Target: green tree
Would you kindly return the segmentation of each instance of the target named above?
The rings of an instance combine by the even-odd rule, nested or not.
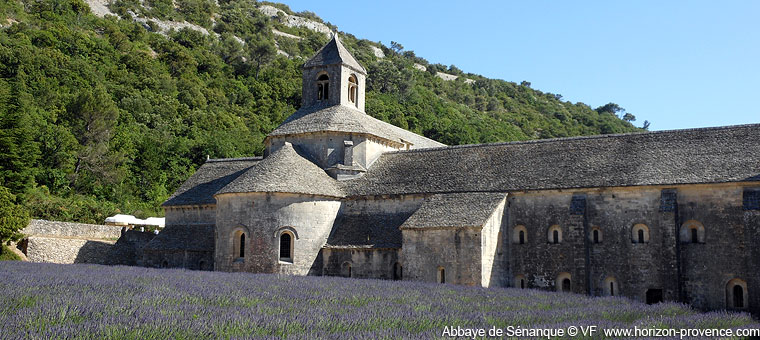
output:
[[[258,34],[253,38],[247,41],[247,50],[249,58],[249,62],[251,62],[255,71],[255,77],[258,81],[260,71],[262,67],[272,61],[276,55],[277,50],[271,40],[262,35]]]
[[[70,104],[68,108],[69,121],[71,125],[71,129],[80,144],[74,169],[75,185],[89,187],[93,183],[83,183],[80,179],[87,177],[95,183],[114,183],[118,181],[118,169],[119,155],[109,150],[109,143],[119,115],[118,110],[110,97],[102,86],[97,86],[94,90],[86,89],[82,90],[75,101]]]
[[[617,104],[611,102],[609,103],[604,105],[596,108],[595,110],[599,113],[609,113],[615,115],[616,115],[620,112],[624,112],[626,110]]]
[[[31,103],[29,99],[29,94],[24,91],[24,84],[20,81],[9,87],[5,81],[0,79],[0,182],[16,193],[22,193],[34,185],[34,175],[36,163],[39,156],[38,144],[33,140],[34,132],[32,128],[32,118],[30,113]]]
[[[24,236],[18,232],[29,224],[29,214],[25,208],[17,204],[16,200],[16,196],[11,193],[9,189],[3,186],[0,186],[0,242],[12,241],[16,241]]]

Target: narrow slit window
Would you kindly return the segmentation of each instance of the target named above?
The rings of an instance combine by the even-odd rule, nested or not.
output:
[[[240,241],[239,248],[239,256],[240,258],[244,258],[245,256],[245,234],[242,234],[241,233],[239,243]]]

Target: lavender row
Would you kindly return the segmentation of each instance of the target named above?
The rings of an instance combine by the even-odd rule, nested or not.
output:
[[[546,328],[589,325],[607,328],[633,327],[688,328],[760,328],[749,315],[732,313],[699,313],[682,304],[666,303],[648,306],[622,298],[593,298],[580,295],[545,292],[536,290],[480,288],[420,283],[317,277],[301,277],[255,274],[209,272],[117,266],[40,264],[17,262],[0,263],[0,331],[4,339],[50,338],[68,339],[91,338],[148,339],[185,338],[201,339],[234,338],[406,339],[439,337],[445,326],[481,328],[517,326]]]

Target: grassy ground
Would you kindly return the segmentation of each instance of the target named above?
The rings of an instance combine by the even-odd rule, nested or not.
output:
[[[21,259],[19,256],[14,253],[4,244],[0,247],[0,261],[20,261]]]
[[[105,338],[110,339],[223,339],[249,338],[336,339],[420,339],[440,338],[446,327],[493,328],[505,329],[509,327],[567,329],[571,326],[596,326],[600,328],[756,328],[760,327],[749,315],[720,312],[700,314],[681,304],[665,303],[650,306],[622,298],[596,298],[579,295],[531,290],[466,287],[449,285],[324,277],[300,277],[258,274],[209,272],[116,266],[43,264],[23,262],[1,262],[0,268],[0,314],[0,333],[3,339]]]

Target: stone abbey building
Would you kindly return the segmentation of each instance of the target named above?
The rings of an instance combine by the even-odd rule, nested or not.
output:
[[[760,312],[760,125],[752,125],[460,146],[447,146],[373,118],[365,113],[365,69],[349,54],[336,36],[303,66],[303,105],[267,137],[264,158],[210,159],[164,203],[167,228],[143,248],[143,265],[210,270],[412,280],[492,287],[538,288],[595,295],[620,295],[651,303],[664,300],[683,301],[701,309],[736,309]]]

